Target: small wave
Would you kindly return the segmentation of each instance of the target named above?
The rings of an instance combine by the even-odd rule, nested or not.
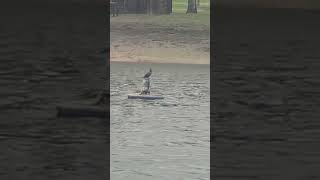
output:
[[[120,92],[119,91],[117,92],[112,92],[111,91],[110,96],[120,96]]]
[[[161,106],[167,107],[178,106],[178,104],[174,103],[160,103]]]

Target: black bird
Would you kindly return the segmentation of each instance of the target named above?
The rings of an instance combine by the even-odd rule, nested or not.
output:
[[[150,68],[149,72],[144,75],[144,78],[149,78],[150,77],[152,73],[152,69]]]

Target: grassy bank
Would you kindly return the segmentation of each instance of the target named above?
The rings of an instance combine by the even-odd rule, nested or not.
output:
[[[171,63],[194,64],[208,64],[210,61],[210,46],[209,42],[210,36],[210,8],[209,0],[200,0],[200,6],[197,14],[186,14],[187,8],[187,0],[173,0],[173,10],[172,14],[166,15],[132,14],[121,14],[117,17],[111,17],[111,61],[141,62],[160,63]]]
[[[208,28],[210,28],[210,0],[200,0],[200,7],[198,7],[198,13],[196,14],[186,14],[187,6],[187,0],[173,0],[173,10],[172,14],[168,15],[159,15],[137,14],[121,14],[120,16],[113,18],[111,18],[111,22],[116,21],[125,23],[126,21],[129,22],[140,22],[142,21],[146,24],[152,24],[160,26],[202,26]]]

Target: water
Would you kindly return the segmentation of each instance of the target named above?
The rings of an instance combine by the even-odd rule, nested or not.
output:
[[[5,148],[0,148],[0,179],[52,179],[56,180],[69,179],[85,180],[90,179],[106,179],[107,174],[108,156],[107,132],[109,122],[104,119],[91,117],[74,118],[56,117],[56,105],[73,102],[84,103],[93,100],[92,95],[96,95],[104,88],[106,70],[105,55],[98,52],[105,47],[104,34],[104,18],[98,13],[91,13],[82,8],[78,12],[71,8],[62,6],[57,9],[52,8],[46,9],[41,9],[40,13],[32,9],[24,7],[26,12],[17,13],[11,9],[6,15],[0,16],[3,26],[0,30],[0,87],[0,105],[1,119],[0,145]],[[58,9],[66,13],[57,13]]]
[[[212,112],[212,155],[212,169],[215,179],[289,179],[293,180],[308,179],[319,179],[319,143],[320,133],[319,128],[320,86],[319,75],[320,61],[319,44],[320,40],[319,35],[320,27],[316,20],[320,18],[320,13],[294,9],[215,9],[215,39],[215,54],[216,58],[213,62],[212,81],[214,89],[212,100],[214,107]]]
[[[210,70],[209,65],[142,64],[120,63],[111,63],[110,89],[111,115],[111,180],[129,179],[133,180],[152,179],[185,179],[209,179],[209,155],[210,131],[209,133],[210,113],[210,109],[209,105],[210,101]],[[163,95],[166,99],[153,101],[147,100],[132,100],[127,99],[127,94],[132,93],[141,88],[143,75],[149,70],[150,66],[153,71],[151,78],[151,94]]]

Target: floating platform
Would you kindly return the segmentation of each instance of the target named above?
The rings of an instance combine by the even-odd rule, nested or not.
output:
[[[163,99],[165,98],[161,96],[151,95],[142,95],[137,93],[135,94],[128,94],[128,99],[141,99],[154,100],[159,99]]]

